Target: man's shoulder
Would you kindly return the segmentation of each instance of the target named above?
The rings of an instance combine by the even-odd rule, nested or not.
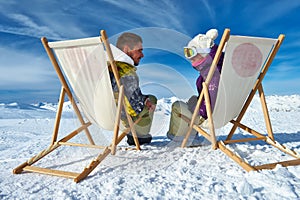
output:
[[[120,61],[116,61],[116,64],[118,68],[120,75],[122,76],[126,74],[131,74],[131,73],[136,71],[136,67],[128,63]]]
[[[119,67],[125,67],[132,68],[136,68],[136,67],[126,62],[120,61],[116,61],[116,65]]]
[[[120,69],[129,69],[136,70],[136,67],[126,62],[120,61],[115,61],[115,63],[119,70]],[[107,64],[109,68],[110,72],[111,70],[111,65],[108,61]]]
[[[129,70],[134,70],[135,72],[136,68],[136,67],[126,62],[118,61],[116,61],[116,64],[118,68]]]

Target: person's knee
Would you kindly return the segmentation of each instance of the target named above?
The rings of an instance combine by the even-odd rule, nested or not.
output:
[[[180,107],[180,101],[176,101],[172,104],[172,108],[173,108],[176,107],[174,108]]]
[[[194,95],[195,96],[190,97],[190,98],[187,103],[188,107],[188,109],[192,112],[193,112],[196,106],[198,99],[198,97]]]
[[[181,105],[181,102],[179,101],[175,101],[172,105],[172,110],[175,109],[180,109]]]
[[[148,95],[148,97],[153,104],[157,104],[157,97],[153,95]]]
[[[184,108],[185,106],[186,108],[186,103],[185,103],[181,101],[175,101],[172,105],[172,112],[182,113],[182,111]]]

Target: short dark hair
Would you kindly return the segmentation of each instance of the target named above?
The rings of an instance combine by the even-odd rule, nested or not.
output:
[[[120,49],[123,50],[124,46],[127,45],[128,45],[130,49],[133,49],[139,42],[142,43],[142,39],[139,35],[132,33],[128,32],[124,32],[126,33],[121,34],[118,39],[117,42],[116,46]]]

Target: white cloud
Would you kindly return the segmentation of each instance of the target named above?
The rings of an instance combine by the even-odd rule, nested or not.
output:
[[[24,52],[0,47],[1,62],[0,69],[1,70],[0,77],[0,89],[38,89],[51,88],[55,83],[52,85],[48,82],[58,81],[55,78],[55,73],[51,66],[49,61],[43,58],[36,55],[27,54]]]
[[[125,14],[128,13],[135,16],[135,21],[137,24],[139,20],[142,20],[145,25],[163,27],[172,27],[177,30],[185,30],[184,24],[182,24],[182,19],[181,15],[184,14],[180,8],[172,0],[156,1],[150,2],[146,1],[142,1],[136,0],[129,3],[124,3],[123,1],[113,0],[104,0],[109,4],[113,5],[121,10],[124,10],[124,12],[120,13],[120,16],[128,16],[126,17],[120,17],[119,20],[122,21],[130,16]],[[138,26],[133,26],[136,27]]]
[[[247,7],[252,8],[248,10],[251,12],[247,15],[252,18],[255,16],[255,17],[260,20],[248,20],[254,23],[254,26],[258,28],[267,27],[266,24],[275,20],[283,16],[285,16],[290,12],[300,7],[300,1],[296,0],[284,1],[280,0],[282,1],[275,1],[271,3],[267,1],[260,1],[255,5],[253,5],[253,1],[252,1],[248,3],[252,5]]]
[[[207,12],[210,17],[212,21],[212,22],[216,22],[215,12],[213,8],[212,7],[213,3],[212,5],[211,1],[203,0],[202,1],[203,4],[207,10]]]
[[[83,2],[75,4],[73,1],[72,4],[68,4],[68,2],[59,2],[51,1],[41,3],[40,1],[31,1],[30,7],[28,6],[29,2],[12,2],[9,4],[0,4],[0,8],[6,11],[1,13],[4,23],[0,23],[0,32],[13,34],[18,35],[22,35],[39,38],[43,36],[47,36],[47,38],[58,40],[72,38],[77,37],[88,36],[82,29],[82,25],[80,19],[79,21],[81,15],[90,15],[87,13],[81,12],[82,4]],[[71,8],[75,5],[75,9]],[[61,5],[65,4],[65,6]]]
[[[9,25],[0,25],[0,31],[2,32],[15,34],[20,35],[24,35],[34,37],[40,37],[46,35],[53,38],[61,38],[61,36],[57,33],[51,29],[49,27],[37,24],[33,19],[25,15],[21,14],[7,14],[9,15],[5,15],[12,21]],[[13,24],[13,26],[10,25]]]

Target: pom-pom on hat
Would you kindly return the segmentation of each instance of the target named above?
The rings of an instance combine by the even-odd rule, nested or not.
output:
[[[206,34],[199,34],[192,39],[188,44],[188,47],[193,47],[197,48],[197,53],[200,53],[203,57],[207,55],[210,51],[211,47],[215,46],[214,45],[214,40],[218,37],[218,33],[217,29],[211,29],[207,31]]]

